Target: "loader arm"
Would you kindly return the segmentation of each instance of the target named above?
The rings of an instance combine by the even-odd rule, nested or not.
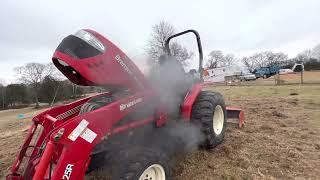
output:
[[[155,116],[156,110],[148,111],[150,115],[144,115],[142,118],[132,119],[125,118],[131,113],[136,111],[146,109],[142,107],[152,104],[156,99],[153,91],[144,91],[125,98],[122,98],[103,107],[84,114],[58,119],[57,112],[66,107],[65,106],[54,108],[44,112],[32,119],[34,123],[31,127],[22,148],[18,154],[17,159],[14,163],[10,173],[6,179],[37,179],[51,179],[55,180],[62,179],[82,179],[90,162],[90,155],[94,147],[103,140],[128,130],[137,128],[144,125],[152,123],[156,126],[158,118]],[[68,105],[71,108],[87,101],[87,98]],[[37,137],[34,135],[38,127],[43,129]],[[32,147],[31,155],[25,152]],[[69,112],[66,108],[65,112]],[[56,116],[52,116],[54,113]]]

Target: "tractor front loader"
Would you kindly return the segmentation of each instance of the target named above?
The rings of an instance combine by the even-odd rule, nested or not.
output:
[[[159,67],[166,74],[170,74],[173,70],[177,78],[169,78],[163,82],[150,82],[130,59],[116,46],[109,40],[93,30],[84,29],[63,39],[57,48],[52,58],[54,65],[73,83],[83,86],[101,86],[105,88],[106,92],[79,100],[65,105],[54,107],[39,114],[32,119],[33,123],[6,179],[22,180],[33,179],[37,180],[48,179],[84,179],[86,173],[97,168],[97,162],[103,159],[103,163],[110,166],[110,175],[112,179],[146,179],[159,180],[170,179],[171,173],[168,155],[162,150],[144,144],[144,139],[152,137],[154,133],[166,127],[172,121],[181,121],[198,125],[204,135],[199,146],[212,148],[219,144],[223,141],[227,118],[230,110],[230,117],[239,118],[239,127],[245,122],[242,109],[226,107],[223,97],[218,92],[203,91],[202,69],[203,54],[199,34],[194,30],[185,31],[169,37],[166,42],[166,55],[159,59]],[[192,33],[196,36],[199,52],[199,76],[193,77],[185,73],[175,58],[170,54],[170,39],[187,33]],[[176,110],[169,109],[165,99],[177,99],[169,106],[174,106]],[[159,91],[153,84],[163,84],[167,87]]]

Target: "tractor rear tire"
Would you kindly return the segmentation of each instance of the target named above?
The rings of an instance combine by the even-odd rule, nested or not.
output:
[[[198,96],[196,101],[193,106],[192,113],[191,122],[195,123],[200,126],[202,131],[204,135],[204,141],[199,146],[209,149],[211,149],[215,147],[223,141],[227,118],[226,109],[225,103],[222,95],[216,92],[202,91]]]
[[[163,153],[155,149],[144,147],[132,147],[124,150],[121,150],[112,165],[111,173],[112,175],[112,179],[138,180],[168,180],[172,175],[172,170],[169,164],[169,158]]]

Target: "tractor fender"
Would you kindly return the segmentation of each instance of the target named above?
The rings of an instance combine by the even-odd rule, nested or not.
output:
[[[187,93],[181,106],[181,113],[182,117],[185,121],[189,121],[191,119],[192,107],[198,96],[202,89],[204,85],[201,83],[197,83],[196,85],[195,83]]]

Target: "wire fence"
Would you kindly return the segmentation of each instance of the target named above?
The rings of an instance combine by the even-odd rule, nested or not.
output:
[[[274,76],[275,85],[279,85],[294,84],[320,84],[320,71],[300,71],[302,72],[297,72],[285,74],[278,74]]]
[[[266,78],[258,78],[254,80],[243,80],[241,81],[239,77],[233,76],[231,76],[225,77],[225,81],[222,83],[214,83],[217,85],[226,85],[237,86],[258,85],[281,85],[302,84],[320,84],[320,71],[304,71],[302,72],[296,72],[284,74],[277,74],[273,76]]]

